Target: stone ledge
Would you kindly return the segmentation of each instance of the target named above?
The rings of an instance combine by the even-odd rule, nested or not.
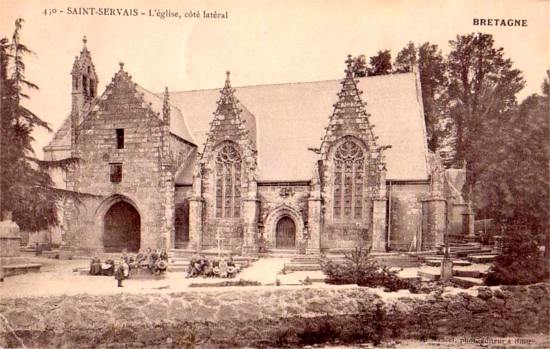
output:
[[[29,273],[32,272],[39,272],[41,267],[41,264],[35,264],[29,263],[27,264],[17,264],[7,265],[3,266],[4,274],[4,276],[11,276]]]

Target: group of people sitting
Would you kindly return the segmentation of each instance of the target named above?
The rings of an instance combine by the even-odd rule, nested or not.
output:
[[[127,250],[123,249],[120,260],[116,262],[112,259],[108,259],[102,262],[98,256],[93,257],[90,264],[90,275],[96,275],[115,276],[118,281],[118,277],[125,279],[129,278],[132,270],[143,269],[148,269],[152,275],[157,275],[163,273],[168,267],[168,255],[166,250],[159,251],[158,249],[154,251],[150,248],[147,248],[145,252],[140,252],[135,256],[129,255]]]
[[[232,256],[227,257],[215,258],[213,260],[209,260],[202,254],[199,259],[195,254],[190,260],[188,271],[186,278],[194,278],[201,275],[205,278],[210,277],[233,278],[240,271],[239,267],[235,265]]]

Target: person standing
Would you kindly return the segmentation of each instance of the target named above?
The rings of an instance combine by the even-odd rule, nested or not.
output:
[[[114,274],[115,278],[118,282],[118,287],[123,287],[122,282],[124,279],[124,261],[121,260],[119,264],[116,267]]]
[[[159,254],[158,250],[156,250],[152,252],[149,257],[149,268],[152,275],[157,273],[157,263],[159,259]]]

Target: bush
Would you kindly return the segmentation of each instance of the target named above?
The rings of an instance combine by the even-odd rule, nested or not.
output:
[[[412,293],[416,287],[407,281],[400,279],[397,275],[398,271],[393,271],[384,266],[380,266],[374,258],[370,254],[370,249],[366,250],[357,247],[351,254],[346,254],[344,262],[335,262],[329,259],[325,256],[321,256],[320,263],[322,270],[327,277],[325,281],[329,284],[343,285],[344,284],[355,284],[365,287],[384,287],[385,291],[396,291],[400,289],[410,289]]]
[[[538,244],[532,233],[520,228],[513,228],[504,233],[502,240],[502,250],[500,255],[496,259],[493,266],[489,270],[487,275],[484,280],[486,285],[492,286],[497,285],[521,285],[530,284],[547,281],[549,276],[548,264],[539,251]]]

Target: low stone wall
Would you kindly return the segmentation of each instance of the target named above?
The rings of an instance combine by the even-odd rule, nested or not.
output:
[[[334,287],[312,288],[253,287],[192,291],[184,293],[130,294],[95,296],[88,295],[36,298],[0,299],[0,347],[81,348],[179,348],[200,347],[205,348],[298,346],[338,340],[345,343],[364,341],[377,341],[384,338],[423,338],[458,335],[481,336],[512,336],[549,332],[549,283],[528,286],[508,287],[481,287],[454,294],[409,295],[408,293],[388,294],[357,287]]]

